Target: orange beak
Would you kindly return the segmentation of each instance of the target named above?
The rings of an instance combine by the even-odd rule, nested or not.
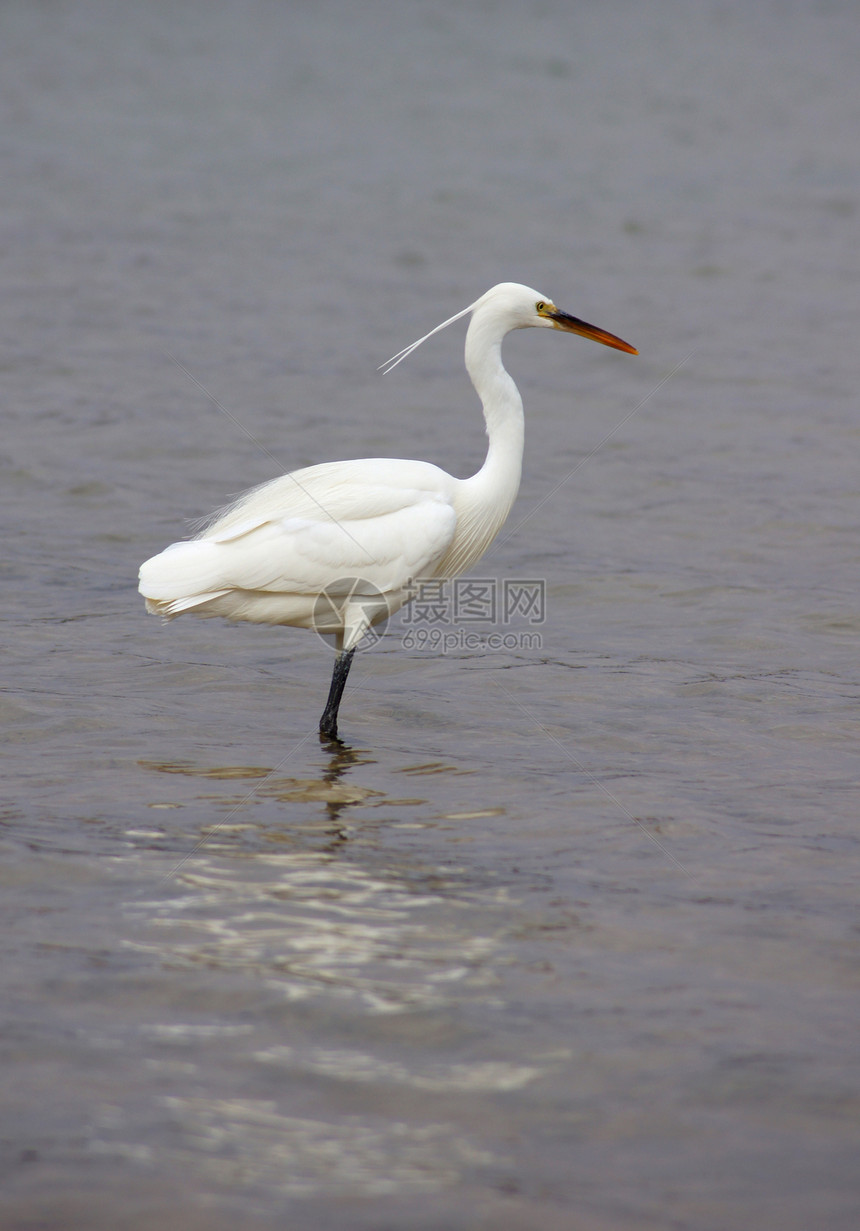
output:
[[[546,312],[547,318],[553,321],[556,328],[565,331],[575,333],[615,349],[634,355],[639,354],[635,348],[620,338],[604,330],[583,321],[562,311],[556,309]]]

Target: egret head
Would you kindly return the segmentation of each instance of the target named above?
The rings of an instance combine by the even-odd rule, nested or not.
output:
[[[638,354],[636,349],[618,337],[598,327],[592,325],[557,308],[554,302],[532,288],[516,283],[501,283],[491,289],[472,306],[473,312],[478,310],[497,311],[510,321],[509,328],[548,327],[576,334],[630,354]]]

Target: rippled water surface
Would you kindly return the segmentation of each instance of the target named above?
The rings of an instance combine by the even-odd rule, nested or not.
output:
[[[2,818],[3,1227],[44,1229],[297,1227],[312,1229],[847,1231],[858,1219],[858,512],[858,14],[851,3],[524,3],[69,3],[3,6],[2,350],[6,777]],[[322,747],[314,729],[328,685],[329,649],[307,632],[148,618],[135,591],[137,565],[235,492],[289,468],[344,456],[422,456],[464,476],[482,461],[481,417],[462,368],[462,325],[441,335],[385,380],[376,365],[501,279],[521,280],[638,346],[637,360],[546,331],[513,335],[505,354],[527,404],[527,451],[522,496],[478,578],[545,583],[543,621],[448,622],[444,648],[416,645],[402,616],[355,664],[341,713],[342,748]]]

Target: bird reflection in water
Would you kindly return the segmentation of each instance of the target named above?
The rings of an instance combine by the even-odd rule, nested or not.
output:
[[[346,787],[342,782],[350,768],[355,765],[372,762],[372,758],[363,755],[337,738],[331,739],[320,733],[320,742],[329,757],[329,763],[322,775],[322,782],[331,790],[332,795],[326,802],[326,809],[333,826],[337,826],[337,841],[346,841],[347,834],[340,824],[340,817],[345,808],[358,801],[351,797],[354,793],[354,788]]]
[[[205,828],[204,841],[208,843],[220,833],[222,837],[236,832],[239,810],[268,798],[284,803],[323,803],[330,849],[347,840],[348,833],[342,819],[346,809],[367,802],[376,803],[387,802],[383,792],[367,787],[349,784],[345,779],[353,766],[375,763],[366,750],[355,749],[339,740],[322,739],[326,761],[318,778],[298,778],[278,776],[277,769],[255,766],[200,766],[187,761],[159,761],[139,760],[140,767],[160,773],[199,778],[209,781],[252,782],[244,796],[232,798],[220,795],[216,797],[220,804],[231,806],[231,811],[225,819]],[[174,803],[157,802],[151,806],[158,808],[181,806],[181,800]],[[213,796],[208,793],[197,797],[212,802]],[[241,830],[258,827],[241,824]]]

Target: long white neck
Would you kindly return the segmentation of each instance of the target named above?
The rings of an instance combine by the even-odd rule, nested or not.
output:
[[[517,387],[503,365],[501,357],[501,342],[511,325],[494,312],[479,308],[473,315],[466,337],[465,360],[469,375],[483,405],[489,446],[484,464],[476,474],[460,483],[457,500],[458,528],[455,541],[444,564],[450,576],[466,569],[483,554],[505,521],[519,489],[524,443],[524,422],[522,401]]]
[[[503,365],[501,354],[501,342],[509,328],[496,315],[479,311],[474,314],[467,333],[465,349],[466,368],[482,403],[489,442],[488,454],[480,471],[468,481],[476,496],[491,502],[500,526],[517,496],[521,475],[524,441],[524,421],[522,400],[516,385]]]

